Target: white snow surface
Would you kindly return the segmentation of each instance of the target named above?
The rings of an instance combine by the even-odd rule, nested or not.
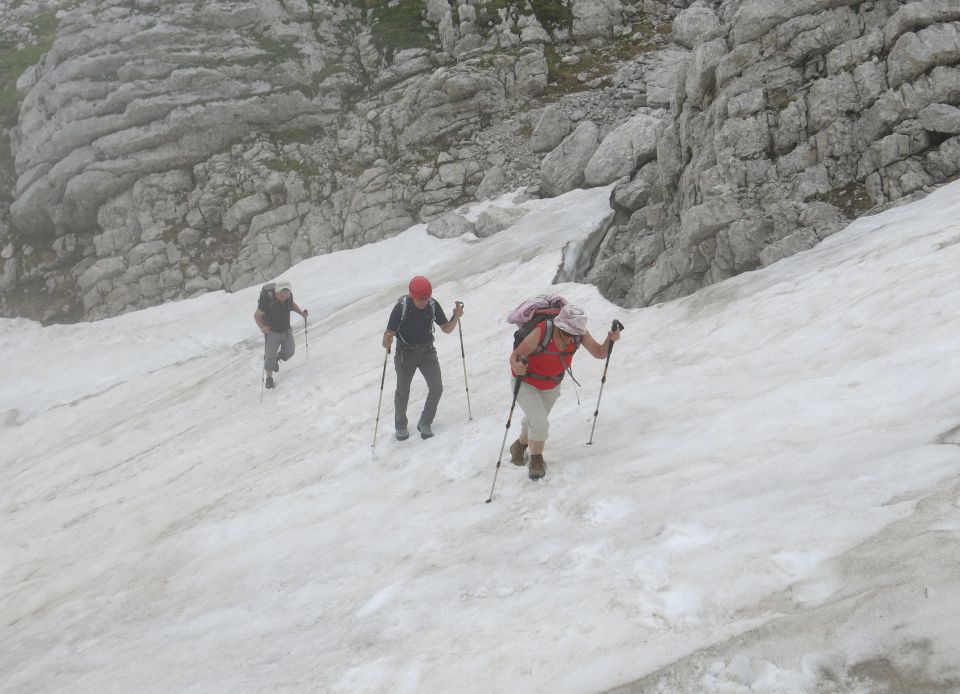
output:
[[[44,327],[26,320],[0,320],[0,361],[7,366],[0,402],[0,692],[570,692],[874,692],[896,679],[910,691],[960,691],[960,466],[960,282],[960,182],[909,205],[858,221],[813,249],[662,306],[625,310],[606,301],[592,285],[551,284],[567,244],[576,249],[608,216],[608,187],[515,205],[529,212],[514,226],[487,239],[433,239],[421,225],[379,244],[311,259],[284,273],[299,304],[312,310],[308,336],[295,314],[297,352],[259,402],[262,341],[252,319],[259,288],[178,302],[90,324]],[[552,417],[545,478],[535,483],[504,454],[492,503],[487,503],[510,405],[508,311],[528,296],[555,291],[588,310],[591,333],[601,341],[614,317],[627,326],[610,360],[592,445],[587,446],[605,365],[582,349],[574,361],[581,404],[568,378]],[[445,387],[432,439],[393,440],[393,358],[387,363],[376,447],[372,447],[385,354],[380,342],[388,314],[412,274],[426,274],[448,315],[455,299],[466,302],[462,327],[473,419],[469,421],[458,331],[436,334]],[[417,375],[408,412],[414,424],[427,389]],[[520,431],[518,407],[506,444]]]

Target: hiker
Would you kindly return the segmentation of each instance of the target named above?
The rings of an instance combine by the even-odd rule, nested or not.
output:
[[[407,408],[411,382],[415,372],[418,368],[428,384],[428,394],[416,428],[424,439],[433,437],[432,425],[443,389],[439,362],[433,342],[434,322],[445,333],[450,333],[455,329],[464,310],[462,302],[456,302],[452,318],[448,320],[438,302],[432,298],[432,287],[427,277],[417,276],[410,280],[407,295],[399,298],[391,313],[382,340],[383,347],[390,351],[395,335],[398,341],[394,360],[397,377],[397,384],[394,398],[395,410],[395,435],[398,440],[406,440],[409,436],[407,417]]]
[[[290,312],[295,311],[306,319],[308,314],[307,309],[302,309],[294,302],[290,283],[285,281],[265,285],[261,291],[257,309],[254,315],[255,321],[265,337],[265,347],[264,368],[266,376],[265,385],[268,389],[275,388],[273,373],[279,370],[279,360],[287,361],[295,354],[295,344],[290,323]]]
[[[540,479],[546,474],[543,452],[549,429],[548,416],[560,393],[560,385],[565,373],[569,371],[573,356],[579,346],[583,345],[596,359],[605,359],[611,344],[619,339],[619,331],[610,330],[603,344],[598,343],[586,329],[587,317],[581,308],[566,302],[552,320],[548,318],[538,323],[515,347],[509,359],[514,379],[522,377],[516,401],[524,412],[519,438],[510,446],[511,462],[519,466],[526,465],[525,454],[529,446],[529,459],[528,474],[531,479]]]

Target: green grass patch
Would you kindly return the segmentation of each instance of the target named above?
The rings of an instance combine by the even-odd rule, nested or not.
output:
[[[477,7],[477,14],[476,25],[481,28],[488,29],[492,28],[501,22],[501,18],[500,11],[506,9],[508,16],[516,19],[518,15],[515,3],[508,0],[490,0],[486,4]]]
[[[390,58],[397,51],[412,48],[435,48],[437,43],[431,32],[431,28],[425,18],[424,0],[354,0],[355,5],[366,11],[373,41],[382,54]]]
[[[56,17],[56,10],[47,10],[25,21],[37,38],[37,44],[23,47],[18,49],[16,45],[8,45],[0,46],[0,127],[7,128],[15,126],[17,122],[22,96],[16,89],[16,82],[27,69],[37,64],[43,55],[52,45],[58,24]]]
[[[282,140],[286,143],[311,144],[323,138],[325,133],[322,127],[313,127],[309,128],[304,128],[288,130],[282,130]]]
[[[552,34],[559,29],[572,30],[573,20],[572,3],[568,0],[530,0],[531,8],[541,25]]]
[[[317,178],[321,176],[322,172],[318,166],[312,164],[278,157],[274,157],[264,161],[264,165],[271,170],[282,173],[297,172],[305,179]]]
[[[539,22],[551,35],[558,30],[571,30],[573,23],[572,4],[570,0],[529,0],[530,7]],[[506,10],[506,16],[516,21],[522,14],[528,14],[524,3],[519,3],[520,9],[517,2],[510,0],[491,0],[484,5],[477,7],[477,26],[488,30],[501,23],[501,11]]]
[[[293,41],[281,41],[265,35],[257,35],[256,40],[262,51],[266,54],[265,60],[272,64],[278,64],[289,61],[298,61],[303,58],[303,54]]]
[[[596,78],[606,76],[615,72],[616,68],[613,57],[601,52],[584,52],[577,55],[579,62],[572,64],[562,63],[562,55],[555,46],[549,45],[545,47],[548,70],[548,83],[547,92],[555,94],[570,93],[586,89],[585,83]],[[582,81],[578,78],[582,74],[586,76],[586,80]]]
[[[852,182],[843,188],[835,189],[827,193],[816,195],[812,199],[817,201],[826,202],[839,209],[845,218],[852,220],[861,216],[875,206],[870,198],[863,184],[859,182]]]

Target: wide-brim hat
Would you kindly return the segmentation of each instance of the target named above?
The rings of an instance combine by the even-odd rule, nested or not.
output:
[[[565,304],[561,309],[554,320],[554,324],[561,329],[566,332],[573,335],[581,336],[586,333],[587,317],[584,311],[578,306],[571,304]]]

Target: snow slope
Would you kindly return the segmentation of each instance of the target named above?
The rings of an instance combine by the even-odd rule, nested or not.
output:
[[[489,238],[434,239],[419,226],[383,243],[308,260],[286,273],[299,305],[311,309],[309,360],[299,331],[297,353],[259,403],[261,341],[252,319],[258,289],[212,294],[91,324],[45,327],[23,320],[0,320],[0,359],[9,367],[0,396],[0,692],[601,692],[792,692],[959,691],[960,523],[960,322],[954,317],[960,296],[960,184],[953,183],[917,203],[858,221],[814,249],[663,306],[628,311],[610,304],[590,285],[551,285],[565,246],[581,244],[609,213],[607,188],[520,204],[528,212],[514,227]],[[604,363],[583,352],[574,361],[581,404],[568,382],[552,416],[546,478],[535,484],[505,459],[492,503],[486,505],[511,399],[507,360],[512,329],[502,319],[521,299],[554,289],[586,308],[598,339],[616,317],[627,326],[610,362],[592,447],[587,445]],[[392,439],[393,366],[389,363],[375,450],[371,450],[384,358],[380,337],[391,307],[412,274],[427,274],[444,309],[465,301],[463,329],[473,420],[468,421],[458,334],[436,333],[445,385],[433,439]],[[417,377],[408,414],[414,422],[426,391]]]

